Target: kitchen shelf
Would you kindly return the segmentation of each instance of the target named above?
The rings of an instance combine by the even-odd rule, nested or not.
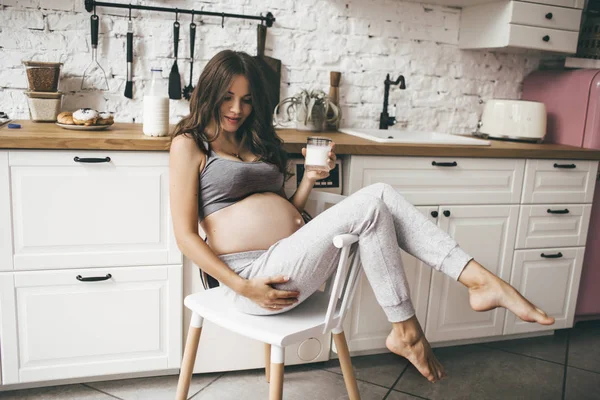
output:
[[[86,10],[89,12],[95,11],[95,7],[105,7],[120,8],[132,10],[140,10],[164,12],[168,12],[180,14],[203,15],[221,17],[223,26],[225,18],[231,18],[257,20],[266,23],[266,27],[271,27],[276,19],[271,12],[268,12],[266,16],[254,16],[239,14],[224,13],[173,8],[149,6],[138,5],[117,3],[101,2],[93,0],[84,0]]]

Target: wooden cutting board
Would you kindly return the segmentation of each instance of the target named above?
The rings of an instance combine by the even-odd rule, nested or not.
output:
[[[265,78],[267,87],[266,87],[269,109],[274,110],[275,106],[279,103],[281,72],[281,61],[277,59],[270,57],[264,55],[267,30],[266,25],[259,24],[257,27],[257,56],[254,57],[257,61]]]

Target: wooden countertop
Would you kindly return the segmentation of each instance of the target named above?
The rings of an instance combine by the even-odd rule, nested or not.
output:
[[[382,144],[336,132],[328,132],[318,133],[284,129],[276,131],[285,143],[284,148],[291,153],[299,153],[306,142],[307,136],[323,136],[331,138],[336,144],[336,153],[340,155],[346,154],[359,155],[384,155],[457,157],[512,158],[569,159],[600,160],[600,150],[584,149],[570,146],[550,144],[535,144],[499,141],[491,141],[491,146],[439,145],[409,144]],[[52,123],[35,123],[28,120],[12,121],[10,122],[22,124],[22,129],[8,129],[6,124],[0,128],[0,148],[11,149],[64,149],[169,151],[170,137],[149,137],[142,134],[142,124],[116,123],[106,131],[76,131],[63,129]]]

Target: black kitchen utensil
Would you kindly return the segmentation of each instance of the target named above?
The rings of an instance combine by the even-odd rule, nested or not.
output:
[[[177,19],[174,23],[174,52],[175,60],[169,75],[169,85],[168,90],[170,99],[181,99],[182,96],[181,79],[177,63],[178,50],[179,32],[180,25]]]
[[[272,111],[279,102],[280,90],[281,61],[277,59],[270,57],[264,55],[267,30],[266,25],[259,24],[257,27],[257,56],[255,57],[265,78],[267,86],[267,98],[269,103],[269,107]]]
[[[109,89],[108,83],[105,72],[98,61],[97,56],[98,37],[99,29],[99,19],[94,10],[94,14],[90,17],[91,25],[92,61],[88,65],[84,71],[82,79],[81,88],[83,90],[104,90],[108,91]]]
[[[132,48],[133,44],[133,30],[131,16],[131,7],[129,10],[129,16],[127,36],[127,79],[125,89],[124,96],[130,99],[134,98],[133,97],[133,81],[132,72],[133,50]]]
[[[195,41],[196,29],[196,25],[193,21],[193,13],[192,15],[192,21],[190,25],[190,59],[191,57],[190,66],[190,76],[188,84],[183,90],[183,96],[186,100],[190,100],[192,93],[194,89],[193,84],[193,73],[194,53]]]

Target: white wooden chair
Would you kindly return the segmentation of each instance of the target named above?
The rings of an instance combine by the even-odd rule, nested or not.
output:
[[[343,320],[349,308],[362,272],[357,243],[358,235],[342,234],[332,238],[333,244],[342,251],[337,269],[328,282],[324,292],[318,291],[297,307],[285,313],[269,316],[258,316],[246,314],[236,310],[225,295],[222,286],[187,296],[184,303],[192,312],[192,316],[182,362],[176,396],[176,400],[185,400],[187,397],[204,319],[239,334],[265,343],[265,355],[266,377],[270,385],[269,400],[282,400],[285,346],[332,331],[346,387],[350,400],[359,400],[360,398],[343,329]],[[326,205],[341,201],[345,196],[322,192],[312,191],[308,201],[316,201],[315,215],[323,211]]]

